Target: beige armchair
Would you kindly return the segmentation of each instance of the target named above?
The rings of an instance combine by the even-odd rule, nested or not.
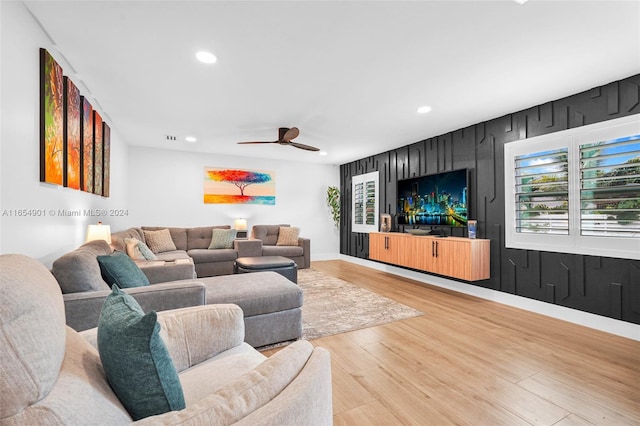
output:
[[[235,305],[208,305],[162,312],[158,316],[162,336],[178,373],[186,403],[185,409],[145,418],[137,422],[141,424],[276,425],[332,425],[330,358],[326,350],[312,347],[309,342],[299,340],[267,359],[244,342],[244,327],[242,311]],[[109,386],[95,346],[97,331],[92,329],[79,333],[66,326],[63,299],[57,282],[48,270],[36,260],[20,255],[1,255],[0,260],[0,289],[3,299],[0,309],[0,423],[4,425],[53,424],[127,424],[133,421]]]

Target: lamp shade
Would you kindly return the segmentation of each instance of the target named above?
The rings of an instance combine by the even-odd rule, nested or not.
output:
[[[234,227],[236,230],[240,230],[243,231],[247,230],[247,223],[246,219],[240,218],[234,220]]]
[[[96,225],[88,225],[87,229],[86,238],[86,242],[97,240],[103,240],[110,244],[111,244],[111,233],[109,225],[104,225],[100,222]]]

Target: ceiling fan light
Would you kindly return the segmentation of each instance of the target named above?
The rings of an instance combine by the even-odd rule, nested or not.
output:
[[[424,114],[429,113],[432,109],[430,106],[426,105],[424,106],[422,106],[417,109],[417,113],[420,114]]]
[[[206,51],[198,51],[196,54],[196,58],[201,62],[205,63],[206,64],[212,64],[217,62],[217,57],[210,52]]]
[[[320,151],[319,154],[321,156],[326,156],[329,154],[325,151]]]

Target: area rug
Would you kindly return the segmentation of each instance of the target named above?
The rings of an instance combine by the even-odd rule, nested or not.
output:
[[[303,289],[304,297],[302,310],[303,324],[303,338],[309,340],[383,324],[422,315],[422,312],[339,279],[325,274],[312,268],[298,270],[298,285]]]

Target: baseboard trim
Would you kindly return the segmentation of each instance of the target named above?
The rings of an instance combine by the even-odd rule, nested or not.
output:
[[[482,298],[543,315],[562,320],[637,341],[640,341],[640,325],[635,324],[577,310],[547,303],[511,294],[472,285],[444,278],[368,260],[340,254],[334,255],[314,256],[314,260],[341,260],[414,280],[439,287]]]

